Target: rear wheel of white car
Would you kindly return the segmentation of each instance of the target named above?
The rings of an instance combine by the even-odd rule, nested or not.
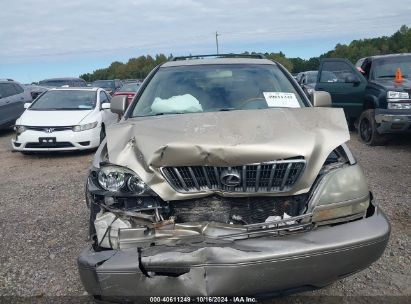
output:
[[[385,141],[385,137],[379,134],[377,130],[377,124],[374,117],[375,112],[374,109],[369,109],[364,111],[363,111],[359,119],[358,129],[358,133],[361,140],[366,144],[371,146],[382,145]]]

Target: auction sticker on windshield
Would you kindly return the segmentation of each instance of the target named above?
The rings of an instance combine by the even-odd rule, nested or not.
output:
[[[263,92],[266,101],[268,106],[271,107],[282,107],[297,108],[301,107],[294,93],[282,92]]]

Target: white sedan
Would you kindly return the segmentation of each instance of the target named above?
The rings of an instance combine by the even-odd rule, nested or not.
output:
[[[13,149],[22,152],[47,151],[86,150],[98,147],[105,135],[106,126],[118,121],[118,115],[110,112],[110,95],[100,88],[59,88],[49,90],[38,98],[32,103],[25,103],[26,110],[16,122],[15,127],[16,135],[12,140]]]

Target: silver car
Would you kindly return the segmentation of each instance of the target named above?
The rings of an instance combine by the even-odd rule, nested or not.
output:
[[[0,129],[7,128],[14,124],[17,118],[21,116],[24,111],[24,103],[32,101],[32,97],[29,90],[28,90],[23,86],[19,83],[10,79],[0,79]]]
[[[295,80],[279,63],[253,56],[218,55],[214,58],[177,58],[159,66],[147,77],[128,108],[126,96],[114,96],[111,102],[111,110],[124,116],[120,122],[107,129],[107,137],[96,153],[87,183],[87,202],[90,209],[90,235],[92,242],[78,257],[80,277],[88,293],[102,300],[117,300],[137,296],[259,296],[324,286],[367,267],[381,256],[389,239],[390,225],[369,191],[364,173],[346,145],[349,134],[343,110],[330,107],[332,98],[325,92],[313,92],[313,107]]]

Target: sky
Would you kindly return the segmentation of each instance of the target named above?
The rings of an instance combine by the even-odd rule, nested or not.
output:
[[[404,24],[410,27],[411,1],[399,0],[309,0],[176,0],[72,0],[68,1],[46,0],[26,0],[4,1],[0,1],[0,78],[11,78],[24,83],[28,83],[51,77],[72,77],[106,67],[113,61],[125,62],[130,58],[142,55],[162,53],[169,55],[209,54],[216,53],[215,33],[218,32],[219,48],[220,53],[238,53],[246,51],[265,52],[283,52],[288,57],[308,58],[319,55],[334,48],[337,43],[348,43],[352,40],[390,35]]]

